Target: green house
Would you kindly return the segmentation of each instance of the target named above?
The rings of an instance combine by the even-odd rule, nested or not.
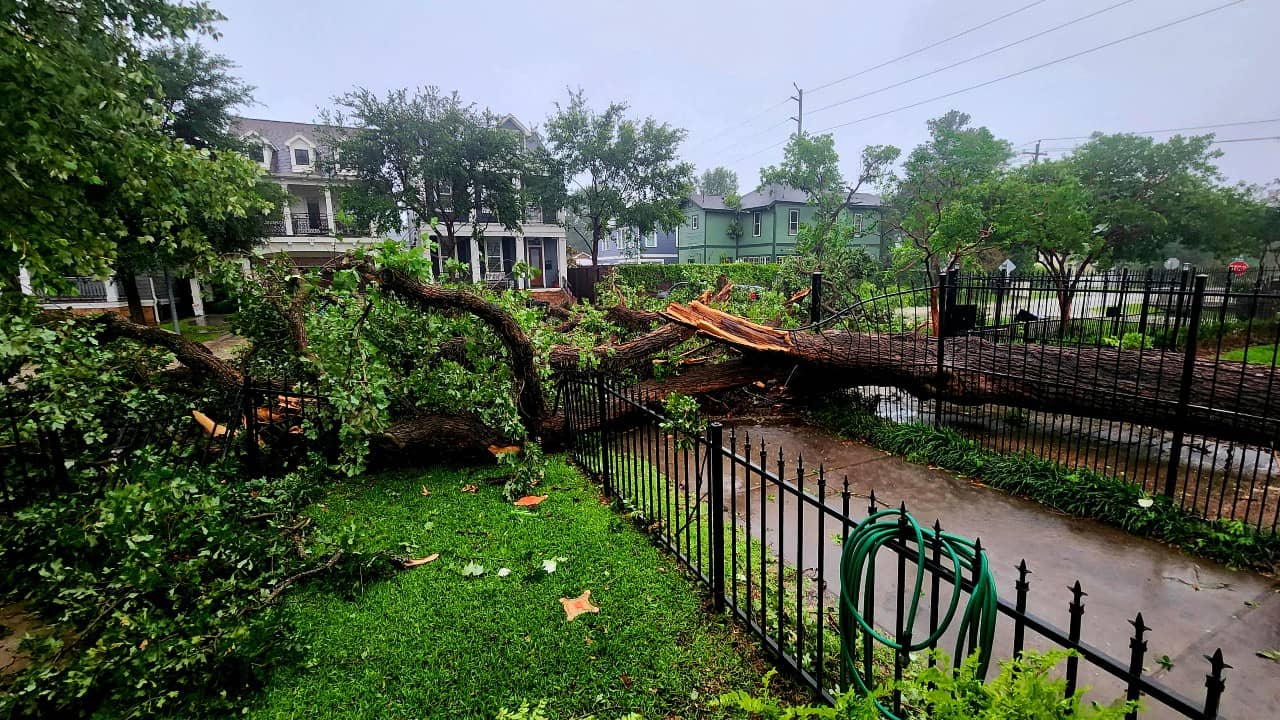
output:
[[[685,204],[686,220],[677,231],[677,250],[681,263],[712,263],[740,261],[762,263],[777,262],[780,257],[795,254],[796,239],[800,225],[813,222],[817,211],[803,191],[780,185],[767,185],[743,196],[740,210],[726,207],[723,196],[692,195]],[[886,257],[888,250],[888,239],[879,222],[882,210],[880,196],[856,192],[845,210],[856,227],[861,229],[854,243],[875,257]],[[735,234],[732,229],[736,222],[738,230]]]

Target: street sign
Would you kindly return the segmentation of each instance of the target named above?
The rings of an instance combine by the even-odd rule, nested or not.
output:
[[[1228,267],[1233,274],[1239,276],[1245,274],[1249,267],[1248,263],[1240,258],[1229,263]]]
[[[1006,259],[1000,264],[999,268],[1007,274],[1012,274],[1016,270],[1016,266],[1011,259]]]
[[[1171,257],[1166,260],[1164,264],[1164,268],[1168,270],[1177,270],[1181,266],[1181,262],[1177,257]]]

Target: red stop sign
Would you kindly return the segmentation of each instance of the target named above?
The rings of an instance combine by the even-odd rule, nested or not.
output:
[[[1242,275],[1248,270],[1248,263],[1242,260],[1236,260],[1231,262],[1228,266],[1231,272],[1237,276]]]

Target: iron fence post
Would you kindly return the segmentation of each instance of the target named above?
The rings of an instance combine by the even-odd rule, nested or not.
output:
[[[612,499],[613,495],[612,480],[610,472],[606,431],[607,419],[607,404],[606,381],[603,373],[596,372],[597,398],[598,403],[597,412],[598,416],[597,429],[601,468],[600,476],[606,498]]]
[[[1138,329],[1139,335],[1145,338],[1149,316],[1149,307],[1154,276],[1154,270],[1148,267],[1143,283],[1143,296]]]
[[[1204,720],[1214,720],[1218,715],[1221,697],[1225,687],[1225,682],[1223,678],[1223,670],[1232,667],[1225,663],[1220,647],[1212,656],[1205,656],[1211,662],[1211,672],[1206,677],[1205,685],[1207,690],[1203,716]]]
[[[714,610],[722,613],[726,608],[724,527],[723,429],[721,423],[713,422],[708,425],[707,435],[708,443],[707,455],[710,473],[710,524],[711,588]]]
[[[1165,496],[1172,499],[1176,488],[1176,482],[1185,436],[1185,428],[1196,359],[1198,335],[1208,275],[1199,274],[1194,279],[1183,364],[1176,415],[1176,422],[1171,443],[1164,492]]]
[[[1144,634],[1152,628],[1145,626],[1142,614],[1139,612],[1136,617],[1131,623],[1134,627],[1134,634],[1129,643],[1131,653],[1126,691],[1126,701],[1133,702],[1139,700],[1141,690],[1140,679],[1143,672],[1143,661],[1149,646]],[[1137,709],[1126,714],[1126,720],[1137,720]]]
[[[956,279],[953,274],[945,272],[939,274],[938,297],[937,304],[936,361],[934,412],[934,420],[935,426],[941,426],[942,422],[943,408],[942,391],[945,383],[944,368],[945,355],[944,351],[945,339],[947,332],[948,296],[950,292],[949,284]]]
[[[243,414],[245,430],[245,446],[249,469],[252,474],[256,474],[259,469],[258,434],[256,426],[256,404],[254,396],[254,390],[250,378],[246,372],[242,394]]]
[[[809,298],[810,324],[816,324],[822,321],[822,309],[821,305],[822,293],[822,285],[823,273],[819,271],[814,271],[811,276],[811,286]]]

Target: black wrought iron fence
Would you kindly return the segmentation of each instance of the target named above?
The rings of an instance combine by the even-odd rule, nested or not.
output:
[[[905,523],[883,547],[891,554],[855,583],[864,598],[873,599],[860,610],[873,631],[896,640],[897,650],[877,642],[868,631],[841,618],[840,553],[861,521],[885,508],[870,494],[863,518],[847,479],[830,480],[822,467],[806,469],[802,458],[790,463],[780,451],[714,423],[692,432],[662,415],[657,399],[597,374],[562,375],[559,387],[574,458],[708,590],[716,610],[729,610],[783,666],[829,701],[852,685],[854,673],[868,689],[881,686],[935,660],[913,654],[913,650],[945,648],[957,662],[980,645],[976,627],[946,627],[951,595],[963,606],[976,591],[974,565],[952,564],[938,538],[943,535],[940,523],[921,545]],[[1207,658],[1203,700],[1192,700],[1148,675],[1148,628],[1139,612],[1132,621],[1128,657],[1118,657],[1082,639],[1086,592],[1077,581],[1059,601],[1069,620],[1065,629],[1045,618],[1045,596],[1032,596],[1031,572],[1024,561],[1014,568],[1013,601],[996,597],[992,643],[997,657],[1015,657],[1027,648],[1073,650],[1063,670],[1069,695],[1090,679],[1099,692],[1141,702],[1159,714],[1195,718],[1218,718],[1227,665],[1220,650]],[[885,710],[901,717],[908,700],[895,693],[887,699]],[[923,619],[924,628],[912,628],[911,615]]]
[[[1280,521],[1280,414],[1271,410],[1280,398],[1280,275],[1272,273],[1198,275],[1183,271],[1085,275],[1066,293],[1057,279],[1044,275],[952,274],[896,288],[821,319],[811,330],[838,328],[882,336],[882,368],[873,361],[856,396],[872,413],[896,422],[922,422],[952,428],[999,452],[1027,451],[1071,468],[1082,467],[1131,481],[1150,493],[1169,496],[1180,508],[1205,518],[1235,521],[1264,532],[1277,532]]]

